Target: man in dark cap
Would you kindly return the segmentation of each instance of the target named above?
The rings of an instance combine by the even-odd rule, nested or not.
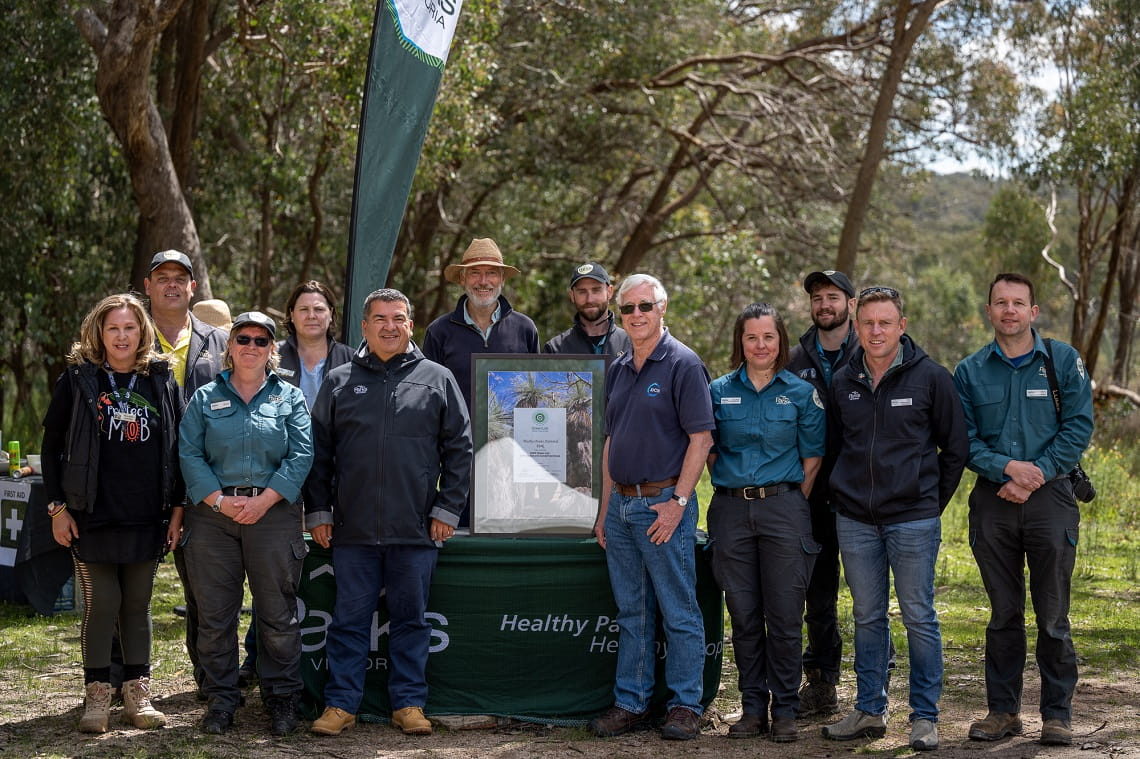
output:
[[[149,276],[144,279],[144,290],[150,301],[150,312],[156,327],[157,349],[171,356],[171,371],[182,391],[184,402],[188,402],[198,388],[212,381],[220,370],[227,341],[226,332],[203,322],[191,312],[191,301],[197,285],[189,257],[179,250],[166,250],[155,254],[151,262]],[[176,566],[184,591],[187,629],[186,644],[196,682],[202,686],[204,674],[199,663],[197,644],[197,604],[188,581],[182,547],[178,545],[173,552]]]
[[[630,341],[626,331],[616,324],[615,316],[608,306],[613,294],[613,288],[610,276],[600,264],[589,262],[574,268],[570,280],[569,296],[576,310],[571,328],[548,340],[543,349],[543,353],[572,354],[599,354],[620,355],[630,350]]]
[[[806,680],[800,690],[800,717],[833,713],[839,710],[836,687],[839,681],[842,648],[837,611],[840,572],[836,524],[828,481],[838,453],[839,443],[829,428],[825,455],[809,499],[814,538],[822,546],[814,566],[806,598],[807,647],[802,657]],[[847,276],[839,271],[813,271],[804,280],[803,286],[810,299],[810,312],[813,326],[806,331],[790,352],[787,369],[815,386],[821,398],[826,398],[832,377],[847,364],[858,343],[851,318],[854,308],[855,290]]]

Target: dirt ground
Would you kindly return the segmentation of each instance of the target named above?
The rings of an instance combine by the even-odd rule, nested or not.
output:
[[[261,759],[293,759],[304,756],[355,759],[367,757],[480,757],[486,759],[541,756],[558,759],[594,756],[660,759],[667,757],[715,757],[721,759],[762,755],[767,759],[909,754],[905,683],[892,683],[893,710],[885,739],[836,743],[821,738],[820,727],[842,716],[801,720],[799,742],[779,745],[764,739],[729,740],[725,735],[729,724],[738,717],[739,704],[721,697],[708,712],[703,733],[697,740],[682,743],[662,741],[655,732],[643,732],[611,739],[594,739],[583,729],[504,723],[488,729],[438,729],[432,737],[408,738],[384,724],[362,724],[336,738],[315,737],[304,729],[284,740],[268,736],[266,716],[254,689],[238,715],[236,728],[224,737],[204,736],[196,726],[204,711],[190,687],[190,681],[156,683],[158,693],[168,694],[156,703],[168,716],[167,728],[147,732],[117,726],[104,736],[83,736],[74,730],[82,709],[74,675],[42,674],[31,697],[13,677],[0,682],[0,756],[27,759],[34,757],[257,757]],[[941,705],[941,748],[935,756],[978,759],[1026,759],[1030,757],[1140,757],[1140,676],[1127,672],[1112,681],[1090,676],[1080,683],[1075,700],[1074,741],[1071,747],[1045,747],[1037,743],[1040,727],[1035,698],[1039,683],[1028,671],[1025,691],[1034,702],[1024,704],[1025,736],[988,744],[965,739],[969,722],[984,715],[981,677],[948,677]],[[844,681],[840,690],[842,708],[851,708],[854,682]]]

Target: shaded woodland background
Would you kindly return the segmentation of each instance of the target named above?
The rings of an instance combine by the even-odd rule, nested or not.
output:
[[[702,0],[466,0],[387,283],[412,297],[419,332],[460,294],[439,276],[475,236],[492,236],[525,276],[509,281],[505,292],[516,307],[535,318],[543,339],[565,328],[572,313],[565,296],[570,266],[593,258],[621,275],[648,270],[670,288],[670,328],[704,357],[714,375],[726,371],[732,320],[745,303],[767,299],[782,308],[795,335],[808,325],[802,276],[818,268],[843,268],[859,286],[884,282],[903,289],[914,338],[948,367],[983,343],[989,334],[981,307],[994,271],[1021,270],[1038,281],[1042,331],[1078,346],[1103,392],[1137,401],[1133,334],[1140,314],[1140,0],[1073,2]],[[358,121],[373,6],[346,0],[125,0],[43,3],[1,0],[0,35],[8,43],[0,65],[0,247],[0,422],[6,436],[36,441],[46,398],[86,310],[104,294],[140,285],[146,263],[155,250],[178,247],[195,259],[201,297],[223,297],[233,310],[281,308],[297,281],[317,277],[342,293]],[[989,174],[934,175],[926,169],[937,157],[981,156]]]

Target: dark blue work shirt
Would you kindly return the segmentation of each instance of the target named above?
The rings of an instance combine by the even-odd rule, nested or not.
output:
[[[691,349],[672,337],[667,329],[639,372],[634,369],[632,350],[612,362],[606,376],[605,432],[609,440],[608,471],[614,482],[625,484],[659,481],[679,476],[691,433],[714,430],[715,426],[709,389],[709,375],[702,361]]]

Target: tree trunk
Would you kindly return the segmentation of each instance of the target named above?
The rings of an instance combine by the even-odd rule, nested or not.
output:
[[[868,131],[865,150],[853,186],[839,243],[835,268],[850,275],[854,273],[860,239],[879,166],[883,158],[886,138],[895,100],[908,59],[915,43],[926,27],[932,14],[946,0],[926,0],[913,4],[908,0],[898,0],[894,16],[894,30],[890,52],[881,80]],[[913,11],[915,16],[908,27],[907,20]]]
[[[103,111],[122,149],[139,214],[138,233],[132,270],[132,285],[141,290],[152,253],[174,247],[186,253],[194,265],[199,297],[212,298],[209,277],[202,255],[197,230],[175,169],[163,123],[151,92],[151,66],[158,38],[179,10],[183,0],[116,0],[102,18],[88,7],[75,13],[75,23],[97,57],[96,92]]]

